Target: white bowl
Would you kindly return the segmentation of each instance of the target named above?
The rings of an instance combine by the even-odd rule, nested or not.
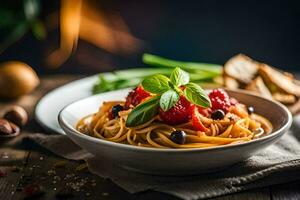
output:
[[[180,175],[195,174],[224,168],[233,164],[244,160],[275,142],[290,128],[292,121],[292,116],[286,107],[281,104],[274,101],[265,99],[242,91],[228,91],[229,95],[237,99],[244,104],[254,106],[255,112],[264,116],[270,120],[274,127],[273,132],[267,136],[244,143],[198,149],[163,149],[140,147],[117,143],[107,141],[82,134],[75,129],[76,124],[80,119],[89,114],[96,112],[103,101],[116,100],[124,99],[129,90],[125,89],[111,92],[104,93],[86,98],[75,102],[65,107],[59,114],[59,121],[60,125],[70,139],[71,139],[81,147],[91,153],[95,156],[101,158],[104,163],[106,159],[126,168],[149,174],[174,175]]]

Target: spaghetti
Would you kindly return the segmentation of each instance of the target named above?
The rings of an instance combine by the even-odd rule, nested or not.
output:
[[[201,122],[206,129],[203,131],[196,130],[191,121],[177,125],[169,125],[163,122],[158,114],[145,123],[134,127],[126,127],[126,121],[133,107],[118,112],[118,116],[115,118],[110,118],[110,112],[113,106],[119,105],[124,106],[126,102],[118,101],[112,101],[110,102],[104,102],[97,113],[93,114],[82,119],[77,124],[76,129],[80,132],[94,137],[113,142],[145,147],[164,148],[202,148],[246,142],[263,136],[269,134],[272,130],[272,124],[266,118],[254,113],[248,114],[244,105],[240,104],[231,107],[222,120],[215,120],[207,116],[199,115]],[[184,144],[179,144],[170,139],[171,135],[175,131],[185,131],[185,140]]]

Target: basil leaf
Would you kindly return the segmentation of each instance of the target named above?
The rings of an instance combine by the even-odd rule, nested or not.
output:
[[[175,86],[179,86],[186,85],[189,81],[190,77],[189,79],[189,74],[186,72],[177,67],[173,70],[173,71],[170,76],[170,80]]]
[[[132,127],[140,125],[145,123],[152,119],[154,116],[158,114],[159,102],[159,100],[160,96],[158,95],[142,103],[136,107],[130,112],[126,121],[126,126],[128,127]]]
[[[158,94],[162,93],[170,89],[169,84],[170,79],[165,76],[160,74],[158,74],[146,78],[142,81],[142,85],[145,90],[151,93]]]
[[[179,99],[179,97],[178,93],[173,90],[169,90],[165,92],[161,95],[160,101],[159,104],[160,102],[160,107],[161,107],[163,111],[167,111],[168,110],[176,104]]]
[[[188,84],[187,84],[185,89],[184,91],[184,95],[187,99],[189,101],[194,104],[205,108],[210,107],[211,107],[211,102],[209,98],[206,94],[204,90],[198,85],[194,83],[190,83]]]

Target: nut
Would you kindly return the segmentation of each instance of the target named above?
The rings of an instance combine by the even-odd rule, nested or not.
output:
[[[0,135],[9,135],[13,133],[13,128],[11,126],[10,122],[4,119],[0,119]]]
[[[12,129],[12,134],[17,135],[20,133],[20,128],[15,124],[11,122],[10,121],[10,125]]]
[[[22,107],[18,106],[13,106],[4,114],[4,118],[8,120],[21,127],[25,125],[26,124],[28,120],[28,116],[26,111]]]

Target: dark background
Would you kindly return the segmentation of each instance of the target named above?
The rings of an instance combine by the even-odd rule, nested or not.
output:
[[[180,60],[208,62],[222,64],[232,56],[238,53],[243,53],[258,60],[288,71],[300,71],[299,55],[300,51],[300,1],[235,1],[231,0],[223,1],[210,0],[200,1],[144,1],[138,0],[124,1],[109,0],[97,2],[107,12],[119,12],[122,17],[129,27],[133,35],[143,40],[146,45],[137,53],[130,56],[119,56],[107,52],[83,41],[79,41],[78,50],[59,69],[49,69],[44,63],[45,56],[59,45],[59,36],[58,29],[49,32],[46,40],[40,41],[36,40],[31,33],[27,33],[24,37],[0,55],[0,61],[12,60],[21,60],[26,62],[34,68],[41,74],[66,73],[89,74],[123,68],[142,66],[141,56],[144,51]],[[50,13],[59,9],[59,1],[52,1],[42,1],[42,19]]]

